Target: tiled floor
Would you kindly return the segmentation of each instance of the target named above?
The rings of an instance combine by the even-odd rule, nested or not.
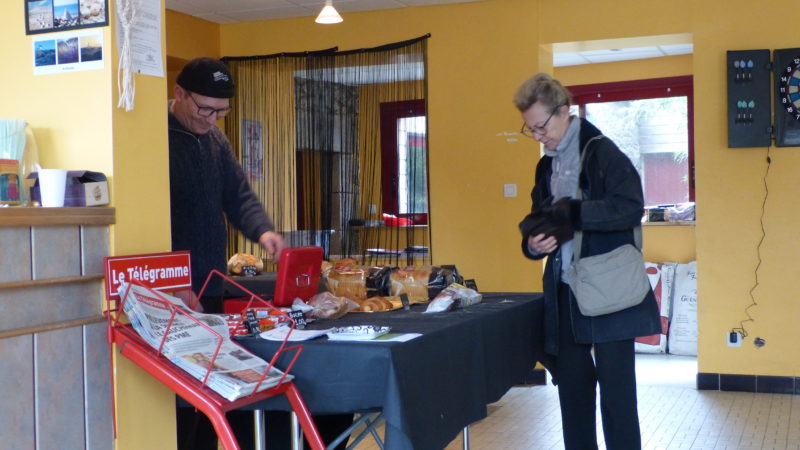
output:
[[[653,450],[682,449],[728,449],[732,450],[771,449],[800,449],[800,396],[777,394],[757,394],[695,390],[696,358],[671,355],[637,355],[637,371],[640,421],[644,448]],[[500,401],[489,406],[489,417],[470,426],[471,450],[530,450],[563,449],[557,388],[550,384],[546,386],[528,386],[512,388]],[[377,450],[377,445],[370,439],[365,439],[356,450]],[[462,439],[459,435],[448,445],[447,450],[462,449]],[[603,450],[601,426],[598,422],[599,440]]]

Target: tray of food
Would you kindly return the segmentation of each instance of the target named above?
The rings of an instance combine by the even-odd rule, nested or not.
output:
[[[329,340],[347,341],[368,340],[374,339],[388,333],[391,327],[385,326],[359,325],[361,326],[352,326],[335,328],[328,332],[327,335]]]

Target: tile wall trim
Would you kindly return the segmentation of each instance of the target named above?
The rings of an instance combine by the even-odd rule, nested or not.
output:
[[[707,373],[698,373],[697,378],[697,390],[713,390],[739,392],[745,392],[800,395],[800,377],[772,376]]]

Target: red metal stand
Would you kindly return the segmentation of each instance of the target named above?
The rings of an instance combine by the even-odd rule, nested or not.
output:
[[[284,376],[276,386],[258,392],[258,388],[281,353],[293,351],[294,355],[283,373],[288,374],[303,348],[299,345],[285,347],[286,339],[270,361],[267,368],[253,393],[232,401],[227,400],[205,385],[217,354],[212,358],[207,375],[202,382],[176,366],[141,338],[131,326],[120,322],[122,311],[122,304],[111,298],[113,293],[109,292],[107,298],[108,344],[115,344],[122,354],[207,416],[212,423],[220,441],[226,450],[240,450],[225,414],[228,411],[281,394],[286,396],[293,410],[297,415],[303,431],[313,450],[324,450],[325,446],[319,434],[308,410],[296,386],[290,381],[286,381]],[[171,311],[172,319],[178,314],[185,315],[218,337],[221,345],[222,337],[204,324],[173,305],[156,291],[150,290],[162,299]],[[251,303],[256,302],[268,307],[273,306],[217,271],[213,271],[208,277],[220,276],[249,294]],[[168,337],[172,320],[171,319],[163,339]],[[139,281],[130,280],[135,284],[151,289]],[[109,277],[107,262],[106,267],[106,277]],[[112,359],[112,384],[113,382],[113,357]],[[295,323],[289,318],[292,328]],[[116,431],[116,417],[114,421]]]

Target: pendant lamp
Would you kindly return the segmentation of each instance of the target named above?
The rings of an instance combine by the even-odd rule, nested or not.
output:
[[[323,8],[315,20],[316,23],[323,24],[334,24],[342,22],[343,20],[332,4],[332,0],[326,0],[325,4]]]

